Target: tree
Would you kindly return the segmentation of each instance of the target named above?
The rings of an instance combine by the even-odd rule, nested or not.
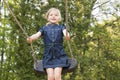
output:
[[[63,79],[68,80],[104,80],[102,79],[109,80],[117,80],[119,79],[120,67],[119,63],[120,56],[119,54],[120,50],[119,45],[120,37],[119,20],[120,22],[119,15],[119,4],[116,4],[114,2],[106,1],[102,3],[102,2],[94,0],[68,0],[68,8],[69,26],[69,30],[72,36],[70,42],[71,44],[74,57],[78,60],[78,68],[74,72],[66,74],[63,75]],[[5,11],[4,15],[1,14],[0,31],[0,63],[0,74],[0,80],[44,80],[46,79],[46,75],[40,75],[36,78],[33,67],[34,61],[32,56],[32,52],[29,44],[26,43],[26,36],[18,25],[13,17],[8,10],[8,9],[4,3],[3,7]],[[65,1],[59,0],[49,0],[45,3],[40,1],[32,0],[9,0],[8,2],[9,6],[15,15],[25,31],[27,32],[27,35],[32,35],[32,34],[37,32],[39,28],[46,24],[46,20],[45,20],[44,16],[47,10],[51,7],[55,7],[59,8],[62,14],[63,19],[64,20],[60,23],[65,25]],[[37,56],[36,59],[41,59],[43,52],[43,44],[42,39],[40,39],[33,43],[33,47]],[[105,7],[106,3],[108,7],[108,3],[112,3],[109,5],[113,5],[115,12],[110,11],[109,7],[107,8]],[[65,49],[68,55],[69,56],[70,56],[69,51],[66,40],[64,43]],[[102,13],[102,18],[98,16],[101,12],[105,13]],[[100,12],[96,13],[97,11],[98,9]],[[108,14],[112,16],[108,17]],[[118,3],[120,2],[116,0],[117,2]]]

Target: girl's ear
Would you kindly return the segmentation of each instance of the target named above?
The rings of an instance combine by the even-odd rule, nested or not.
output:
[[[62,17],[59,17],[59,21],[60,23],[62,19],[60,18]]]

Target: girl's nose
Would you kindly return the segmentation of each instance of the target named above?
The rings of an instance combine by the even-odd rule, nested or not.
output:
[[[55,15],[52,16],[55,17]]]

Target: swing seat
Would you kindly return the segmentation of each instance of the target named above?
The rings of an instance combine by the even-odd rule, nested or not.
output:
[[[72,58],[68,59],[68,60],[70,64],[71,65],[67,68],[63,68],[62,74],[70,72],[73,72],[77,67],[77,60],[75,58]],[[34,70],[36,74],[46,74],[46,71],[44,70],[42,60],[37,60],[37,61],[34,65]]]

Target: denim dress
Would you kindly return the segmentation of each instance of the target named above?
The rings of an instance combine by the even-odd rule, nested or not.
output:
[[[65,26],[56,24],[49,24],[45,26],[44,26],[39,30],[42,34],[43,36],[44,48],[45,46],[43,57],[43,66],[44,70],[46,68],[50,68],[61,67],[65,68],[69,66],[68,58],[63,48],[63,31],[65,28]]]

